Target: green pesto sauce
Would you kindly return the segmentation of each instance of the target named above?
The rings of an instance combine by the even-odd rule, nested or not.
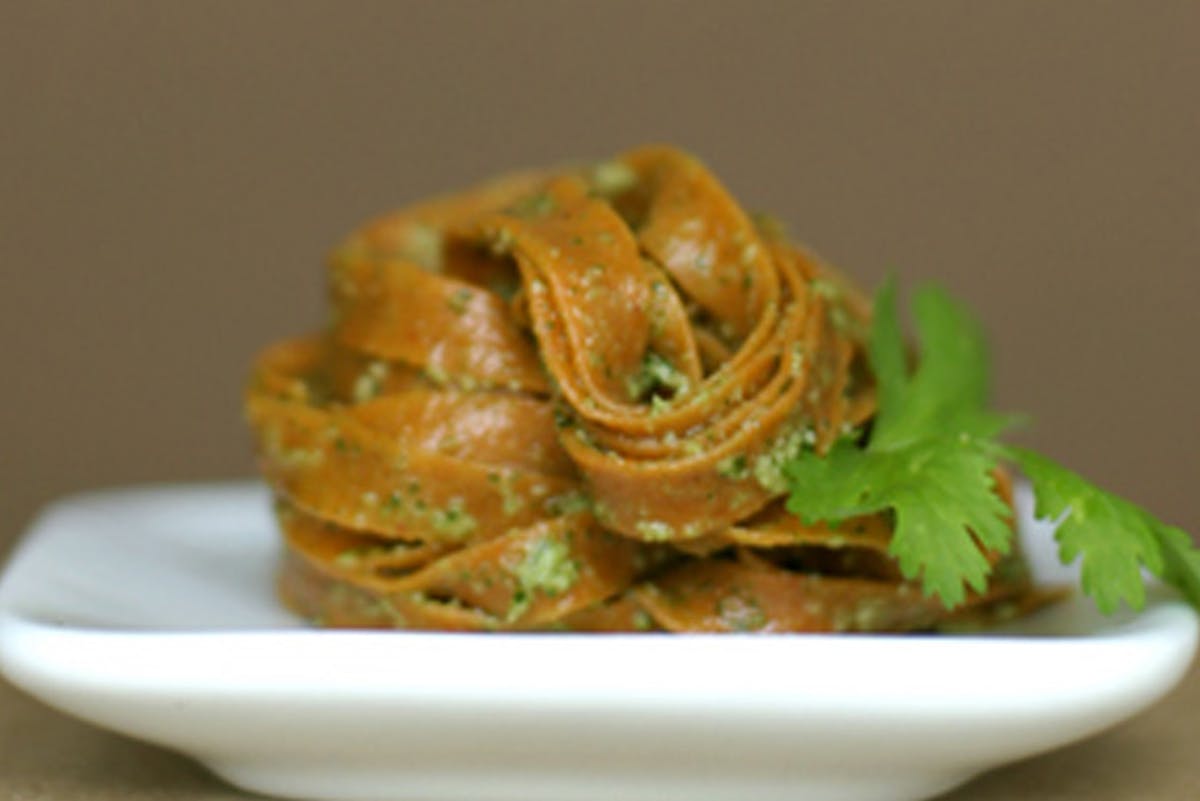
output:
[[[805,426],[798,426],[786,431],[774,440],[770,448],[756,458],[753,467],[753,474],[759,485],[770,492],[782,494],[787,491],[788,485],[783,473],[784,466],[799,456],[806,447],[811,445],[815,437],[813,430]]]
[[[651,521],[640,521],[635,525],[635,529],[639,535],[645,540],[655,542],[667,541],[673,539],[675,535],[675,531],[671,525],[662,521],[653,520]]]
[[[630,166],[620,161],[613,160],[599,163],[592,168],[590,176],[590,181],[593,191],[597,194],[604,197],[610,197],[621,194],[633,188],[638,182],[638,175]]]
[[[464,287],[457,290],[447,299],[447,304],[451,311],[458,315],[462,315],[466,310],[472,298],[472,292],[468,289]]]
[[[266,430],[262,443],[263,450],[270,458],[281,466],[290,469],[313,469],[322,465],[325,459],[325,451],[320,448],[289,447],[284,443],[282,434],[278,428],[272,427]]]
[[[404,232],[400,245],[401,255],[405,258],[409,259],[430,272],[439,272],[442,265],[443,241],[441,233],[438,229],[426,225],[414,224]]]
[[[762,629],[766,625],[767,621],[765,614],[755,599],[736,593],[725,596],[718,601],[716,609],[718,615],[722,622],[731,630],[741,632],[756,631]]]
[[[387,379],[390,368],[387,362],[375,360],[369,363],[360,375],[356,377],[352,390],[352,395],[355,402],[363,403],[373,399],[379,395]]]
[[[565,493],[547,498],[544,503],[544,507],[548,513],[555,515],[568,515],[590,510],[592,504],[589,496],[581,490],[572,490]]]
[[[803,344],[798,342],[793,344],[790,355],[789,368],[790,375],[794,378],[798,378],[802,376],[804,372],[805,362],[805,349]]]
[[[524,557],[513,571],[517,584],[507,616],[511,622],[525,613],[533,601],[535,594],[540,593],[547,597],[556,597],[569,591],[579,579],[579,567],[566,543],[554,537],[542,537],[527,545]]]
[[[721,476],[733,480],[741,480],[750,476],[750,469],[747,458],[744,454],[735,454],[718,462],[716,466],[717,473]]]
[[[444,386],[449,382],[450,378],[449,374],[439,365],[430,364],[425,366],[423,370],[424,376],[434,383],[440,386]]]
[[[430,514],[430,522],[435,531],[457,539],[464,538],[475,530],[477,526],[477,521],[465,508],[465,504],[461,498],[453,498],[445,508],[433,510]]]
[[[488,481],[495,487],[500,495],[503,513],[507,516],[512,516],[524,508],[526,501],[524,497],[514,485],[515,477],[512,472],[507,470],[502,472],[490,472],[487,476]]]
[[[503,227],[495,232],[488,244],[492,255],[497,256],[503,256],[510,253],[515,243],[515,238],[510,228]]]
[[[848,608],[839,608],[832,614],[832,624],[835,631],[875,631],[885,629],[891,621],[892,617],[890,605],[887,600],[878,598],[865,598]]]
[[[685,393],[689,387],[688,377],[675,368],[669,360],[654,351],[647,351],[641,365],[637,371],[626,378],[626,390],[631,400],[640,400],[649,393],[657,393],[662,390],[668,390],[673,396]]]
[[[347,439],[339,434],[334,436],[333,445],[336,452],[350,456],[356,456],[362,453],[361,446],[356,442]]]
[[[753,242],[747,242],[742,248],[740,255],[741,262],[744,266],[748,266],[752,265],[759,255],[760,250],[757,244]],[[752,279],[749,273],[746,274],[752,285]]]
[[[555,211],[557,206],[554,198],[548,192],[538,192],[523,198],[516,202],[510,210],[516,216],[528,219],[534,219],[546,217]]]

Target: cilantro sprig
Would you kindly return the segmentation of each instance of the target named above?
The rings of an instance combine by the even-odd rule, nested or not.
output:
[[[951,609],[965,601],[967,590],[984,591],[991,567],[986,553],[1011,550],[1010,510],[995,492],[995,471],[1002,462],[1015,462],[1033,485],[1037,516],[1057,521],[1056,538],[1064,565],[1080,558],[1082,589],[1107,614],[1123,603],[1138,610],[1146,603],[1142,567],[1179,590],[1200,609],[1200,552],[1184,530],[1163,524],[1138,506],[1105,491],[1039,453],[1001,443],[1000,437],[1016,420],[987,409],[988,357],[984,332],[969,311],[936,286],[924,287],[913,295],[913,314],[921,349],[915,368],[911,368],[893,282],[888,281],[877,294],[868,353],[878,386],[879,408],[865,445],[843,438],[824,457],[808,450],[784,466],[790,492],[787,509],[808,522],[837,522],[853,516],[890,510],[896,519],[890,550],[906,579],[921,581],[924,591]]]

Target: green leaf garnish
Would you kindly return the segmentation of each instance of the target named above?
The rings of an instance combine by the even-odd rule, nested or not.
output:
[[[952,608],[964,600],[967,586],[982,592],[991,568],[983,550],[1005,552],[1010,548],[1009,510],[995,492],[993,474],[1001,453],[992,438],[1008,421],[985,410],[987,382],[986,346],[982,332],[968,313],[937,288],[926,288],[917,293],[914,312],[924,357],[910,374],[903,331],[897,314],[894,283],[888,281],[877,295],[869,351],[879,390],[879,411],[866,449],[842,440],[824,457],[808,451],[784,467],[791,491],[787,508],[809,522],[834,521],[891,508],[896,518],[890,550],[907,579],[922,578],[924,590]]]
[[[1062,519],[1056,531],[1060,559],[1065,565],[1081,558],[1081,582],[1084,592],[1092,597],[1100,611],[1111,614],[1122,601],[1133,609],[1143,608],[1145,601],[1145,589],[1141,571],[1143,567],[1166,582],[1176,587],[1195,605],[1200,607],[1200,554],[1187,534],[1180,529],[1163,524],[1135,504],[1102,490],[1071,471],[1041,455],[1026,449],[1012,447],[1006,450],[1035,486],[1037,516],[1052,520]]]
[[[1011,533],[1006,520],[1009,510],[995,492],[991,473],[997,458],[985,440],[958,441],[944,437],[916,438],[899,447],[876,447],[873,443],[864,450],[846,442],[839,443],[823,458],[809,451],[790,463],[784,471],[792,489],[787,508],[809,523],[838,520],[891,508],[895,514],[894,534],[889,547],[906,578],[922,577],[924,591],[938,596],[949,609],[965,600],[965,584],[980,592],[985,588],[990,567],[981,546],[1004,552],[1009,549]]]
[[[1135,505],[1102,490],[1058,464],[1031,451],[1004,445],[997,438],[1015,419],[987,410],[988,364],[985,336],[973,316],[938,287],[925,287],[914,295],[913,310],[921,352],[915,369],[911,370],[893,282],[888,281],[877,294],[868,353],[878,386],[879,408],[866,445],[842,439],[824,456],[806,450],[783,467],[790,489],[787,508],[807,522],[835,523],[852,516],[890,510],[896,517],[890,551],[906,579],[920,580],[924,591],[951,609],[965,600],[967,588],[984,591],[991,568],[987,552],[1005,553],[1011,548],[1010,510],[995,492],[994,472],[1002,460],[1019,464],[1035,489],[1037,515],[1058,521],[1059,556],[1065,564],[1081,558],[1081,587],[1106,614],[1123,602],[1137,610],[1144,605],[1143,567],[1176,588],[1200,609],[1200,552],[1185,531],[1162,523]]]

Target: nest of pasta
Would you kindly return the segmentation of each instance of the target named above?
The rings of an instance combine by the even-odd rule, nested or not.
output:
[[[838,526],[806,525],[783,508],[785,464],[806,448],[824,453],[836,440],[866,431],[876,407],[866,356],[870,303],[850,282],[785,237],[778,224],[748,216],[701,163],[673,149],[649,146],[593,166],[515,175],[382,217],[352,234],[330,259],[331,324],[324,333],[280,343],[259,356],[245,403],[285,543],[279,594],[293,610],[325,626],[459,630],[688,631],[909,631],[993,618],[1019,611],[1030,590],[1019,556],[998,557],[989,586],[952,612],[903,577],[888,552],[892,524],[886,514],[844,521]]]

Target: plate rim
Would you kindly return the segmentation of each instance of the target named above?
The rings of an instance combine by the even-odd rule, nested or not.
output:
[[[313,685],[312,663],[299,659],[336,642],[339,649],[325,649],[322,659],[344,668],[326,688],[350,688],[381,679],[372,664],[401,658],[414,647],[459,657],[478,651],[516,651],[560,671],[596,658],[596,652],[617,650],[627,657],[643,650],[660,659],[678,650],[684,658],[712,658],[714,652],[723,652],[726,659],[760,659],[773,653],[801,660],[814,654],[850,662],[884,649],[900,662],[898,673],[912,672],[922,659],[932,659],[935,666],[954,656],[954,666],[1003,662],[1018,672],[1023,664],[1076,660],[1127,667],[1130,674],[1145,673],[1146,666],[1106,658],[1137,644],[1153,656],[1163,681],[1180,678],[1194,656],[1200,634],[1200,618],[1188,604],[1161,591],[1152,592],[1145,611],[1116,619],[1105,631],[1075,636],[1027,635],[1003,631],[962,634],[715,634],[465,633],[254,628],[242,630],[132,630],[76,626],[38,619],[20,610],[20,597],[9,591],[29,552],[99,506],[131,509],[181,496],[235,498],[243,503],[269,497],[259,481],[134,486],[94,491],[58,500],[38,516],[18,544],[0,577],[0,669],[24,675],[62,660],[60,681],[72,673],[68,646],[86,646],[114,662],[95,662],[75,679],[82,686],[119,682],[121,658],[160,667],[178,661],[181,653],[197,656],[207,648],[246,648],[247,644],[288,652],[298,669],[290,681],[274,684],[275,692]],[[661,692],[665,671],[631,667],[608,677],[626,692],[641,679]],[[146,684],[163,690],[196,688],[197,675],[157,670],[142,677]],[[260,680],[252,664],[241,659],[225,666],[227,678],[249,683]],[[439,683],[430,675],[424,676],[426,691],[445,692],[464,683]],[[528,701],[536,697],[528,682],[505,685]],[[547,687],[559,694],[581,691],[582,685],[568,683]],[[886,701],[887,693],[868,692],[863,695]],[[705,686],[694,682],[686,685],[693,694]],[[604,682],[592,682],[586,689],[604,689]],[[1088,603],[1077,594],[1066,603]],[[492,683],[489,693],[505,686]],[[847,673],[846,682],[860,678]],[[544,677],[546,670],[529,674]]]

